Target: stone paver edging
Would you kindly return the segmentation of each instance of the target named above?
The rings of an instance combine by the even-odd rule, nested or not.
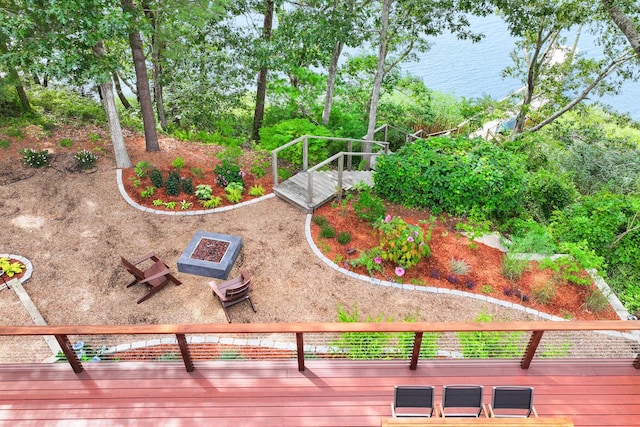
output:
[[[14,259],[21,262],[25,267],[25,274],[18,280],[22,283],[28,280],[31,276],[33,271],[33,267],[31,262],[26,258],[18,255],[12,254],[0,254],[0,258],[5,258]],[[0,284],[0,290],[3,290],[7,288],[7,286],[4,282]],[[8,281],[13,278],[10,278],[5,275],[4,278]]]

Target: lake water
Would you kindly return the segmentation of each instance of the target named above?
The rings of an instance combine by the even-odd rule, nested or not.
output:
[[[495,99],[500,99],[523,86],[517,79],[502,79],[501,70],[513,64],[510,55],[515,45],[515,39],[510,36],[504,22],[498,17],[494,15],[484,18],[473,18],[471,28],[486,35],[483,40],[475,44],[470,41],[460,40],[449,34],[443,35],[433,39],[433,46],[429,51],[421,55],[419,62],[406,64],[401,68],[422,79],[429,88],[461,97],[474,98],[489,95]],[[635,120],[640,121],[640,82],[626,81],[619,95],[606,96],[602,98],[592,95],[592,101],[600,101],[623,113],[627,113]],[[578,44],[579,52],[594,55],[598,50],[593,43],[593,36],[583,31]],[[569,45],[574,40],[568,40]]]

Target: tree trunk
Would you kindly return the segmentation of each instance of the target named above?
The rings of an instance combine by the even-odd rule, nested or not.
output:
[[[100,94],[108,120],[111,138],[115,156],[117,168],[129,168],[133,166],[126,149],[118,114],[113,93],[113,84],[109,78],[100,84]],[[98,41],[93,48],[94,54],[99,57],[105,55],[105,49],[102,41]]]
[[[143,122],[147,152],[160,151],[153,108],[145,59],[142,42],[139,32],[133,30],[129,35],[129,40],[133,58],[136,75],[136,85]],[[132,0],[121,0],[121,6],[124,12],[136,13],[136,8]]]
[[[344,43],[340,41],[335,44],[330,64],[328,68],[327,87],[322,117],[322,121],[323,125],[327,125],[329,122],[331,109],[333,100],[333,96],[337,71],[338,67],[338,63],[344,44]]]
[[[8,66],[7,69],[9,77],[9,81],[13,84],[15,88],[23,111],[30,111],[31,107],[29,99],[23,86],[19,75],[16,69],[12,66]],[[8,48],[4,41],[0,39],[0,52],[8,52]]]
[[[632,48],[640,60],[640,33],[634,24],[634,22],[623,12],[615,6],[611,0],[602,0],[604,7],[614,23],[618,27],[628,40]]]
[[[163,131],[167,132],[168,126],[166,113],[164,105],[162,78],[162,56],[163,46],[158,35],[158,23],[154,12],[148,0],[143,0],[142,3],[145,15],[150,23],[152,28],[151,45],[153,89],[153,98],[155,102],[158,120]]]
[[[260,70],[257,81],[256,100],[252,133],[252,139],[257,142],[259,142],[260,138],[259,132],[263,124],[266,95],[266,89],[268,70],[268,66],[263,66]],[[266,8],[264,17],[263,32],[262,37],[265,42],[269,42],[271,38],[272,27],[273,23],[274,5],[274,0],[266,0],[265,2]]]
[[[376,127],[377,115],[377,109],[382,82],[385,72],[384,66],[387,54],[387,35],[389,24],[389,19],[391,4],[393,0],[383,0],[379,33],[380,41],[377,60],[377,66],[373,84],[369,110],[369,119],[366,140],[370,141],[374,139],[374,132]],[[372,152],[372,142],[363,142],[362,152]],[[364,156],[366,168],[370,170],[371,164],[371,156]]]
[[[115,87],[116,93],[124,108],[128,110],[132,108],[131,105],[126,98],[122,90],[118,73],[115,70],[112,74],[113,79]]]

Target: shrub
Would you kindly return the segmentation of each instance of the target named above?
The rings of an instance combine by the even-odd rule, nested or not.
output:
[[[257,197],[262,196],[266,193],[265,192],[264,188],[260,185],[255,185],[251,187],[250,187],[248,191],[248,193],[249,195]]]
[[[297,118],[282,121],[273,126],[262,127],[260,130],[260,147],[268,151],[271,151],[295,139],[304,135],[325,136],[331,136],[330,131],[323,126],[313,124],[308,119]],[[310,139],[308,146],[309,164],[316,164],[326,159],[332,155],[340,151],[339,145],[325,140]],[[301,142],[278,153],[279,158],[287,161],[296,166],[302,166],[302,154],[303,146]]]
[[[535,284],[532,288],[532,298],[537,302],[541,304],[546,304],[552,301],[555,297],[557,290],[557,285],[552,281],[548,282]]]
[[[525,198],[528,209],[539,221],[546,222],[550,219],[553,212],[557,210],[561,210],[572,203],[578,197],[578,193],[573,184],[568,177],[559,175],[545,169],[541,169],[529,175],[525,192]]]
[[[584,302],[583,307],[590,312],[597,313],[605,310],[609,306],[609,302],[607,297],[598,289],[594,287],[587,295]]]
[[[330,349],[332,351],[347,355],[350,359],[379,359],[385,350],[390,339],[391,335],[385,332],[347,332],[340,334],[339,339],[331,343]],[[360,322],[358,310],[354,306],[354,311],[352,315],[340,307],[338,307],[338,322],[345,323]],[[380,322],[383,318],[380,316],[376,319],[368,318],[366,322]]]
[[[241,201],[242,197],[242,192],[245,190],[241,183],[237,182],[231,182],[225,187],[226,197],[229,202],[233,203],[237,203]]]
[[[235,182],[240,184],[244,187],[243,175],[240,168],[239,164],[228,159],[224,159],[221,164],[216,166],[214,169],[214,173],[216,176],[216,181],[218,186],[225,188],[230,184]]]
[[[10,146],[12,141],[4,139],[0,139],[0,148],[4,149],[8,149]]]
[[[336,233],[335,229],[329,225],[321,226],[320,237],[325,238],[331,238],[335,237]]]
[[[374,224],[378,220],[386,215],[386,209],[382,200],[374,196],[370,188],[366,186],[363,190],[359,191],[357,199],[354,203],[353,206],[354,211],[359,218],[370,224]]]
[[[377,221],[374,227],[380,233],[380,247],[382,259],[390,261],[406,268],[414,266],[424,257],[430,255],[430,249],[426,242],[430,237],[430,233],[425,237],[424,233],[421,227],[408,224],[399,217],[392,218],[388,214],[386,217]]]
[[[189,195],[193,195],[194,193],[193,182],[192,178],[188,177],[189,178],[181,178],[180,183],[181,183],[181,187],[183,192]]]
[[[322,227],[328,224],[328,219],[327,221],[326,217],[319,215],[315,215],[312,217],[312,221],[317,225],[321,227]]]
[[[27,148],[20,150],[20,153],[23,157],[23,161],[25,164],[34,168],[38,168],[48,166],[49,158],[49,154],[48,150],[35,151],[31,149]]]
[[[73,142],[72,140],[68,138],[63,138],[65,139],[61,139],[58,144],[59,144],[60,147],[68,148],[72,146]]]
[[[97,162],[98,156],[91,152],[83,149],[74,155],[74,157],[77,163],[81,168],[86,170],[94,167],[96,162]]]
[[[209,185],[203,184],[201,184],[196,186],[195,195],[201,200],[208,200],[212,198],[212,187]]]
[[[450,268],[452,273],[456,275],[464,275],[468,274],[470,268],[466,261],[459,259],[454,259],[450,260]]]
[[[180,178],[179,174],[175,171],[170,171],[164,184],[166,191],[167,195],[172,196],[178,196],[180,193]]]
[[[149,177],[154,187],[159,188],[160,188],[164,185],[162,171],[156,168],[153,168],[149,173]]]
[[[206,199],[200,200],[200,204],[206,209],[210,209],[215,208],[221,205],[222,201],[220,197],[219,196],[215,196],[208,199]]]
[[[147,186],[146,189],[141,191],[141,197],[145,198],[149,198],[154,195],[155,189],[155,188],[151,186]]]
[[[180,170],[180,169],[184,168],[185,164],[184,159],[181,157],[176,157],[172,162],[171,164],[173,168]]]
[[[147,161],[140,161],[135,165],[134,172],[139,178],[146,177],[152,167],[151,163]]]
[[[336,238],[339,243],[343,245],[344,245],[348,244],[351,240],[351,235],[349,232],[343,231],[339,233],[338,234]]]
[[[379,156],[374,177],[376,193],[391,202],[414,208],[429,208],[434,215],[443,211],[453,215],[470,215],[502,220],[517,215],[522,209],[524,174],[521,159],[497,145],[481,140],[470,140],[460,137],[456,139],[445,137],[436,137],[427,141],[421,140],[404,146],[394,154]]]
[[[360,254],[359,258],[348,261],[353,267],[357,267],[364,266],[367,270],[370,276],[373,276],[374,272],[382,272],[382,263],[381,252],[377,247],[373,249],[368,251],[364,251]]]
[[[502,272],[505,277],[510,280],[515,281],[519,279],[524,272],[528,265],[528,261],[523,259],[518,258],[510,254],[508,254],[503,257],[502,266]]]
[[[191,174],[197,178],[201,178],[204,177],[204,172],[202,168],[200,167],[192,167],[190,170]]]

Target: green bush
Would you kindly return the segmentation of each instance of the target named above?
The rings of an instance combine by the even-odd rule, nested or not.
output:
[[[321,227],[322,227],[328,224],[328,221],[326,217],[319,215],[315,215],[312,217],[312,221],[317,225]]]
[[[538,221],[545,222],[549,221],[554,211],[563,209],[577,199],[578,193],[573,184],[568,177],[559,175],[550,171],[544,169],[540,169],[534,173],[530,174],[526,183],[525,198],[528,210]]]
[[[201,184],[196,186],[195,195],[201,200],[208,200],[212,198],[212,187],[209,185],[203,184]]]
[[[83,149],[74,155],[74,157],[78,165],[83,169],[87,170],[93,168],[98,159],[97,155],[87,150]]]
[[[335,229],[329,225],[321,226],[320,237],[329,239],[335,237],[336,233]]]
[[[151,163],[147,161],[140,161],[135,165],[134,172],[138,178],[146,177],[152,167]]]
[[[232,182],[225,187],[226,197],[229,202],[233,203],[237,203],[241,201],[244,188],[242,184],[238,182]]]
[[[353,205],[354,211],[359,218],[370,224],[374,224],[378,220],[386,215],[386,209],[382,200],[371,193],[373,191],[368,187],[367,187],[360,191],[359,192],[357,198]]]
[[[344,245],[348,244],[351,240],[351,235],[349,232],[343,231],[341,232],[339,232],[336,238],[339,243],[343,245]]]
[[[30,91],[30,102],[35,107],[40,107],[45,113],[49,113],[55,116],[63,119],[68,118],[74,118],[80,121],[81,124],[102,124],[107,122],[105,113],[100,103],[88,97],[82,96],[69,90],[58,89],[60,90],[44,89]]]
[[[414,208],[429,208],[432,213],[446,212],[453,215],[472,215],[495,219],[503,219],[516,216],[522,210],[523,188],[525,177],[521,159],[498,146],[482,140],[470,140],[460,137],[456,139],[445,137],[417,141],[413,144],[406,145],[395,154],[383,155],[378,158],[374,178],[376,194],[391,202]]]
[[[184,168],[185,164],[185,162],[183,158],[178,156],[173,160],[171,164],[173,168],[177,169],[181,170],[180,169]]]
[[[169,171],[167,178],[164,184],[167,195],[172,196],[178,196],[180,193],[180,189],[181,179],[179,174],[175,171]]]
[[[289,119],[269,127],[263,127],[260,131],[260,147],[265,150],[271,151],[303,135],[324,136],[331,136],[330,131],[323,126],[316,125],[305,119]],[[340,151],[340,145],[337,143],[319,139],[310,139],[308,144],[309,152],[309,164],[313,165],[325,160],[332,155]],[[285,160],[294,165],[302,166],[302,142],[297,144],[278,153],[278,158]]]
[[[23,161],[25,164],[34,168],[38,168],[48,166],[49,160],[49,154],[48,150],[36,151],[28,148],[20,150],[20,153],[23,157]]]
[[[0,148],[4,149],[8,149],[10,146],[12,141],[4,139],[0,139]]]
[[[331,348],[333,352],[343,354],[352,359],[380,359],[386,349],[392,335],[385,332],[347,332],[340,334],[339,339],[331,343]],[[338,321],[341,323],[347,323],[360,322],[358,310],[355,306],[353,313],[349,313],[341,307],[338,307]],[[380,315],[377,319],[368,318],[366,322],[379,322],[383,320]]]
[[[159,169],[155,168],[149,172],[149,177],[154,187],[158,188],[162,187],[164,183],[163,178],[163,173]]]
[[[483,359],[492,358],[516,358],[521,356],[525,345],[520,340],[524,336],[522,332],[460,332],[456,334],[463,354],[465,358],[479,358]],[[480,322],[492,322],[494,317],[482,311],[473,321]]]
[[[64,138],[59,141],[59,146],[61,147],[68,148],[72,146],[73,145],[73,141],[72,140],[68,138]]]
[[[372,276],[374,272],[382,272],[382,254],[380,248],[374,248],[367,251],[362,251],[357,259],[349,260],[349,264],[354,267],[358,267],[362,266],[366,268],[369,275]]]
[[[194,193],[193,181],[192,178],[188,177],[189,178],[181,178],[180,183],[181,183],[181,187],[183,192],[189,195],[193,195]]]
[[[390,261],[405,268],[409,268],[416,265],[422,258],[430,255],[430,249],[426,242],[430,239],[430,232],[425,236],[421,227],[413,225],[407,223],[399,217],[391,218],[389,215],[384,218],[377,221],[374,227],[379,232],[380,238],[380,243],[379,247],[382,259]]]
[[[214,168],[214,173],[216,176],[216,182],[218,186],[225,188],[232,183],[238,183],[244,186],[243,174],[238,163],[235,161],[228,159],[223,159],[222,163],[218,165]]]

